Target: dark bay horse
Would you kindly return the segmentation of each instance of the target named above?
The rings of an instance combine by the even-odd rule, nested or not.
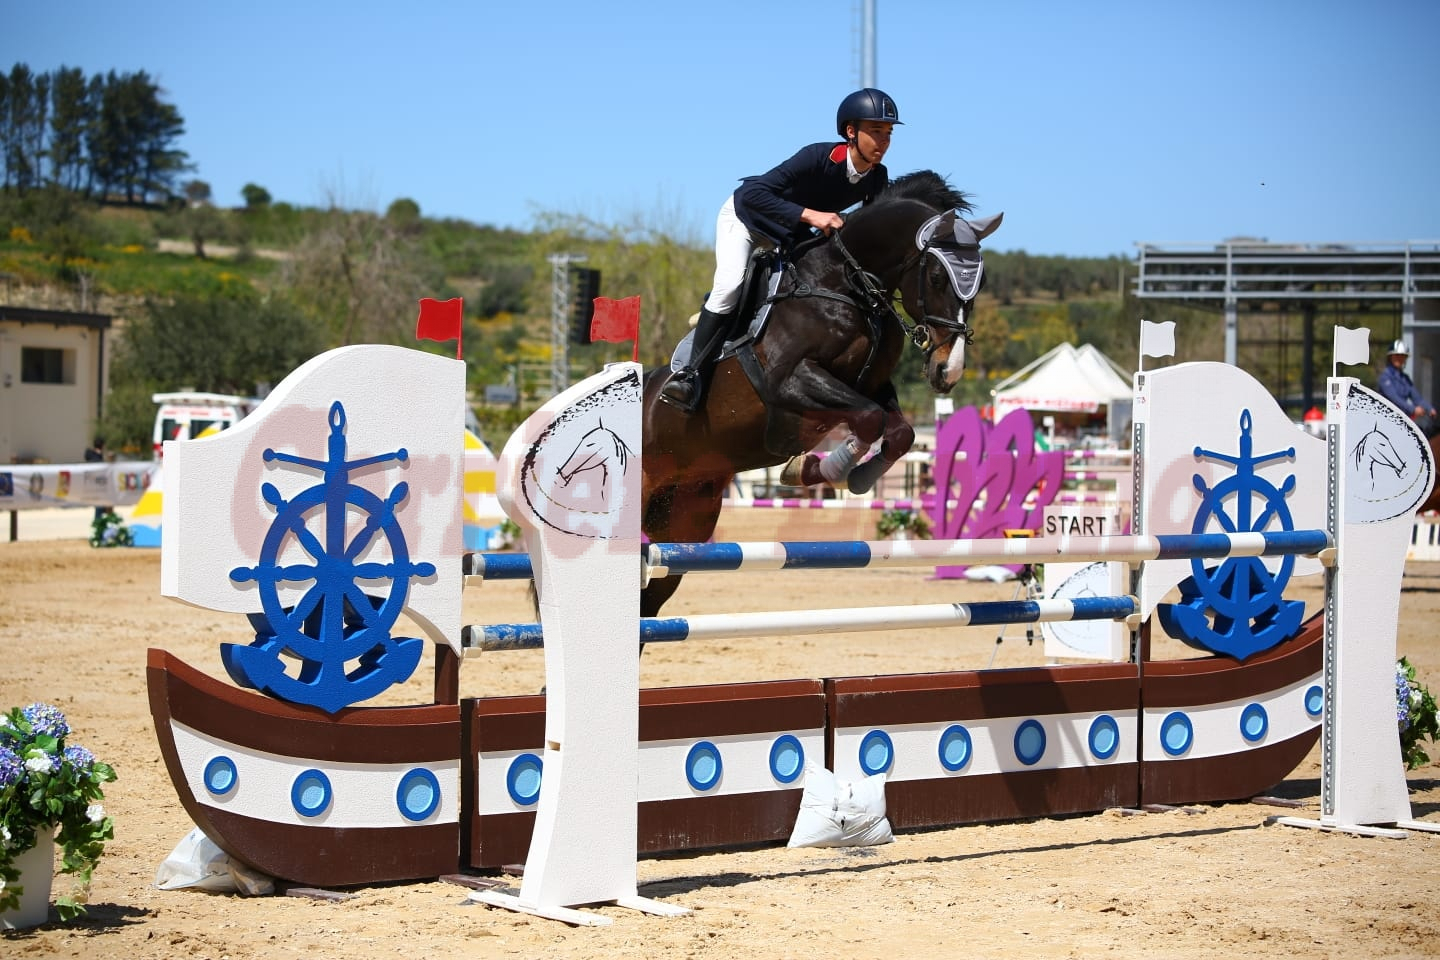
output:
[[[901,409],[890,377],[908,340],[926,352],[926,379],[937,393],[949,392],[960,378],[971,333],[968,320],[984,274],[978,243],[998,227],[1002,214],[970,223],[958,215],[971,209],[965,196],[932,171],[920,171],[897,179],[876,200],[852,214],[836,237],[805,249],[773,295],[770,316],[752,346],[721,356],[700,409],[688,416],[658,398],[668,370],[651,370],[644,383],[642,527],[646,536],[657,542],[705,542],[713,535],[725,492],[738,472],[777,465],[815,448],[832,429],[844,423],[867,449],[881,439],[881,451],[851,474],[850,489],[861,493],[909,449],[915,436]],[[653,580],[642,594],[642,616],[655,616],[679,585],[679,576]],[[894,309],[897,298],[913,325]]]
[[[1433,460],[1437,467],[1435,474],[1435,480],[1429,495],[1416,511],[1421,513],[1440,510],[1440,433],[1437,434],[1429,438],[1429,446]]]

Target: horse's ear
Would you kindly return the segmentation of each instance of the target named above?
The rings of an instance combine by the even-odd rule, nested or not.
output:
[[[1001,224],[1004,214],[1002,212],[989,217],[968,221],[978,241],[984,239],[994,232]]]
[[[954,210],[950,210],[926,220],[917,232],[915,240],[917,249],[923,249],[934,240],[939,239],[958,238],[955,234],[955,230],[958,211]]]

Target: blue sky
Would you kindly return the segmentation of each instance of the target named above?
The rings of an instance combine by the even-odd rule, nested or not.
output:
[[[241,186],[257,182],[279,201],[383,210],[398,196],[414,199],[425,214],[527,229],[541,212],[579,213],[609,223],[640,221],[702,244],[711,242],[715,212],[741,176],[763,172],[804,144],[832,137],[835,105],[859,83],[860,0],[685,0],[408,2],[256,0],[242,4],[0,0],[0,70],[25,61],[35,70],[148,71],[182,113],[187,131],[180,143],[221,204],[239,205]],[[1440,1],[1231,0],[1067,3],[1032,0],[877,0],[877,83],[897,100],[902,118],[886,162],[893,174],[934,168],[974,195],[978,214],[1006,213],[992,248],[1074,256],[1133,255],[1135,242],[1214,242],[1238,235],[1306,243],[1440,240]]]

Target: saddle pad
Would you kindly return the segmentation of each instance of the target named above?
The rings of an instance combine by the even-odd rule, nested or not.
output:
[[[745,342],[758,340],[768,319],[785,267],[783,262],[772,272],[767,285],[767,294],[758,310],[752,318],[744,334],[726,343],[721,350],[718,360],[722,360],[734,354],[737,346]],[[693,326],[677,345],[671,357],[669,366],[672,372],[678,372],[686,365],[693,350],[695,329]]]

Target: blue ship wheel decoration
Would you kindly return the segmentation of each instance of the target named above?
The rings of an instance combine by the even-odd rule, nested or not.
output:
[[[1204,557],[1191,559],[1192,576],[1180,582],[1181,603],[1159,605],[1157,613],[1166,632],[1194,647],[1242,660],[1275,646],[1299,633],[1305,603],[1282,598],[1296,562],[1289,554],[1281,559],[1278,571],[1272,576],[1261,557],[1229,557],[1216,567],[1206,568]],[[1291,473],[1279,488],[1255,472],[1257,466],[1269,461],[1295,457],[1295,447],[1259,456],[1253,455],[1252,413],[1246,408],[1240,414],[1239,456],[1232,456],[1196,447],[1194,454],[1234,465],[1235,473],[1211,487],[1197,473],[1192,482],[1202,498],[1190,531],[1195,534],[1206,533],[1213,522],[1224,533],[1287,531],[1295,529],[1286,499],[1295,489],[1295,477]]]
[[[412,577],[432,577],[435,565],[412,561],[395,511],[408,498],[408,484],[400,481],[384,499],[348,481],[351,471],[380,463],[409,460],[406,449],[346,462],[345,410],[338,400],[329,409],[328,459],[322,462],[265,449],[263,459],[321,471],[322,481],[287,501],[271,483],[262,484],[261,494],[276,511],[255,567],[236,567],[229,575],[235,583],[256,583],[264,612],[250,616],[257,638],[250,645],[222,644],[222,660],[233,681],[289,702],[318,707],[330,713],[373,697],[413,674],[424,648],[423,640],[389,635],[403,610]],[[280,583],[310,584],[293,608],[283,606],[278,592]],[[379,540],[388,545],[389,562],[364,561],[357,559]],[[313,562],[279,563],[284,548],[296,543]],[[297,675],[287,674],[282,656],[300,661]],[[354,513],[366,518],[354,535],[347,521]],[[370,586],[388,579],[388,591]],[[371,596],[357,581],[379,594]]]

